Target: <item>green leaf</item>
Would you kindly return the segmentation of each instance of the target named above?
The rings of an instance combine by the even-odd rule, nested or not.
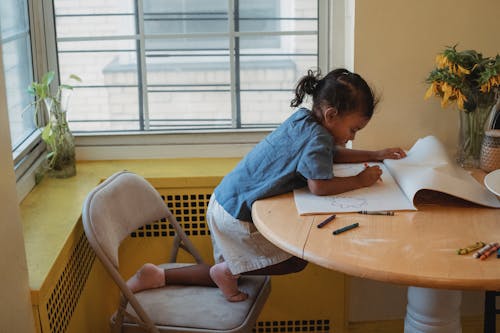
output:
[[[34,83],[33,83],[29,85],[27,89],[27,92],[32,95],[35,95],[35,92]]]
[[[62,89],[66,89],[73,90],[73,86],[69,85],[61,84],[60,87]]]
[[[46,86],[50,85],[53,80],[55,76],[55,72],[53,71],[48,71],[42,78],[42,84]]]
[[[42,136],[43,141],[44,141],[49,144],[53,141],[53,137],[52,135],[53,133],[51,128],[50,123],[43,128],[41,136]]]
[[[79,82],[82,82],[82,79],[78,76],[74,74],[72,74],[69,76],[71,80],[72,79],[73,79]]]

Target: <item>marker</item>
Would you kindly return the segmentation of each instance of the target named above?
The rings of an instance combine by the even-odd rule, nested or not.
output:
[[[394,212],[392,211],[371,211],[361,210],[363,211],[358,211],[359,214],[372,215],[381,215],[390,216],[394,216]]]
[[[337,235],[346,231],[350,230],[359,226],[359,223],[356,223],[349,225],[342,228],[338,229],[334,231],[333,230],[333,235]]]
[[[332,215],[317,225],[317,228],[321,228],[323,227],[334,219],[337,216],[334,214]]]

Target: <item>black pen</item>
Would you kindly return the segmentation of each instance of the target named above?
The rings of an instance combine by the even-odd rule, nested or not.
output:
[[[333,235],[337,235],[344,232],[357,227],[359,226],[359,223],[356,223],[349,225],[342,228],[338,229],[334,231],[333,230]]]
[[[321,228],[333,220],[336,216],[334,213],[333,215],[332,215],[317,225],[317,228]]]

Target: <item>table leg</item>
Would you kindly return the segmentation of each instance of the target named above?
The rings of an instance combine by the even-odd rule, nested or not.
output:
[[[462,332],[460,320],[460,308],[462,295],[462,291],[424,288],[410,286],[408,289],[408,302],[404,328],[404,333],[458,333]]]

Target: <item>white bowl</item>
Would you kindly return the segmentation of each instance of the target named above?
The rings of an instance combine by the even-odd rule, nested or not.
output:
[[[485,186],[493,193],[498,196],[500,196],[500,169],[499,169],[492,171],[485,176],[484,181]]]

